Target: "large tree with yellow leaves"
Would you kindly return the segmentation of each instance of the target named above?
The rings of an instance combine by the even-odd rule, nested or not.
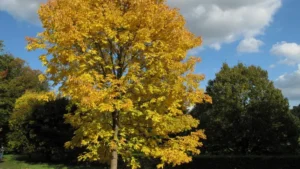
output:
[[[189,105],[209,99],[199,87],[199,82],[205,77],[193,73],[195,64],[199,62],[199,58],[187,57],[187,51],[201,44],[201,40],[186,29],[184,18],[180,15],[178,10],[168,7],[164,0],[50,0],[39,8],[39,14],[44,30],[37,38],[28,38],[28,50],[44,49],[48,52],[39,58],[47,68],[47,76],[40,79],[47,78],[58,84],[62,84],[60,90],[65,96],[69,97],[78,108],[75,114],[68,114],[65,119],[77,129],[72,140],[66,143],[66,147],[85,147],[86,151],[80,156],[79,160],[110,162],[112,169],[117,169],[118,154],[132,168],[141,167],[136,156],[142,155],[149,157],[159,158],[161,162],[157,168],[163,167],[165,163],[177,165],[191,161],[191,155],[200,153],[198,148],[202,146],[200,139],[206,139],[202,130],[195,130],[186,135],[173,137],[178,133],[188,131],[198,126],[199,122],[186,113],[186,109]]]

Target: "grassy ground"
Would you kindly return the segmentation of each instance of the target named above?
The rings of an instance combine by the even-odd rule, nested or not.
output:
[[[206,155],[206,156],[201,155],[192,159],[194,160],[190,163],[181,165],[181,166],[173,168],[174,169],[229,169],[300,169],[300,156],[290,155],[289,157],[288,155],[284,156],[257,156],[253,155],[243,156],[210,156]]]
[[[300,156],[198,156],[200,157],[195,157],[191,163],[182,165],[174,168],[171,166],[167,166],[166,169],[219,169],[300,169]],[[0,162],[0,169],[105,169],[107,168],[98,166],[96,167],[80,166],[70,166],[62,164],[56,164],[36,162],[30,162],[23,156],[10,155],[6,155],[3,163]],[[155,169],[155,161],[144,161],[144,163],[142,166],[143,169]],[[120,165],[119,168],[123,169],[126,168]]]
[[[5,155],[4,158],[3,162],[0,162],[0,169],[96,169],[92,167],[82,166],[67,166],[63,164],[57,164],[39,163],[29,162],[22,160],[19,156],[11,155]],[[98,167],[97,169],[103,169],[105,168],[100,168]]]

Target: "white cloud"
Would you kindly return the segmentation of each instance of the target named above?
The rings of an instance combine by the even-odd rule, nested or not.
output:
[[[281,6],[281,0],[166,0],[170,6],[180,8],[181,13],[185,16],[189,29],[198,36],[202,36],[204,40],[204,44],[220,51],[222,43],[230,43],[243,38],[251,38],[264,33],[264,28],[271,23],[273,16]],[[16,18],[22,20],[28,21],[32,23],[39,23],[38,18],[36,13],[40,3],[47,0],[0,0],[0,10],[8,12]]]
[[[169,6],[180,8],[180,10],[187,20],[187,25],[190,29],[193,32],[197,35],[202,36],[204,40],[204,44],[215,48],[216,49],[220,49],[222,43],[230,43],[243,38],[251,38],[264,33],[264,29],[272,22],[272,19],[277,10],[281,7],[281,0],[168,0]]]
[[[280,76],[276,79],[274,83],[276,87],[280,88],[282,91],[285,97],[289,98],[291,100],[300,100],[300,64],[298,64],[298,70],[295,71],[295,72],[288,74],[284,74]]]
[[[260,47],[264,44],[261,40],[258,40],[254,38],[247,38],[243,40],[239,43],[239,44],[237,48],[238,53],[239,52],[252,53],[259,52]]]
[[[210,47],[216,50],[220,50],[221,48],[221,44],[219,43],[214,43],[210,45]]]
[[[275,68],[277,66],[274,64],[272,64],[268,67],[271,69]]]
[[[5,11],[7,12],[17,19],[22,20],[28,21],[28,22],[37,24],[39,22],[37,14],[37,11],[41,2],[45,2],[47,0],[0,0],[0,11]]]
[[[199,53],[200,52],[206,49],[202,46],[189,50],[187,55],[190,56],[197,56]]]
[[[282,57],[283,59],[279,62],[290,65],[295,65],[300,63],[300,45],[296,43],[288,43],[284,41],[279,43],[278,43],[274,45],[273,46],[271,50],[270,49],[271,54]]]

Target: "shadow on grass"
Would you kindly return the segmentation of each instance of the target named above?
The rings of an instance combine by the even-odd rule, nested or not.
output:
[[[300,156],[295,155],[294,157],[293,155],[287,156],[257,156],[253,155],[245,156],[204,156],[206,155],[202,156],[194,157],[192,162],[187,164],[184,164],[180,166],[174,168],[170,167],[168,168],[177,169],[196,169],[200,168],[205,169],[299,169],[300,167]]]

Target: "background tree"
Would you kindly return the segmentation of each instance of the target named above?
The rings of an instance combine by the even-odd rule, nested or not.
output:
[[[13,112],[10,117],[9,121],[9,125],[12,132],[8,135],[9,142],[8,142],[10,147],[15,150],[19,153],[27,153],[29,154],[35,151],[36,147],[29,140],[31,137],[31,133],[28,127],[28,126],[31,121],[31,117],[32,113],[37,105],[41,105],[45,102],[39,98],[41,95],[35,92],[26,92],[26,93],[16,100],[15,106]]]
[[[22,96],[26,90],[44,91],[48,90],[48,85],[47,81],[40,83],[38,77],[41,72],[37,70],[33,70],[28,66],[26,65],[25,61],[19,58],[14,58],[11,54],[5,53],[3,48],[4,46],[0,40],[0,128],[2,131],[0,129],[0,144],[3,140],[8,130],[8,119],[13,109],[15,101],[18,97]]]
[[[297,106],[293,106],[292,110],[291,108],[291,113],[297,117],[300,118],[300,104]]]
[[[74,130],[70,125],[64,123],[64,115],[68,113],[67,107],[69,102],[66,98],[55,98],[49,93],[26,92],[24,95],[17,99],[13,112],[9,120],[9,123],[11,131],[8,135],[9,147],[16,152],[29,155],[38,154],[46,156],[48,160],[72,160],[76,159],[76,152],[67,150],[64,147],[64,143],[68,141],[72,138]]]
[[[280,90],[275,88],[273,84],[268,78],[267,70],[266,72],[259,67],[251,66],[247,67],[241,63],[231,68],[226,64],[224,64],[214,80],[209,81],[207,88],[207,93],[212,97],[213,105],[206,104],[202,105],[197,105],[192,114],[201,120],[202,127],[206,127],[206,132],[208,139],[205,143],[205,150],[210,153],[229,154],[273,154],[294,153],[298,145],[297,141],[299,136],[298,121],[289,111],[288,99],[284,98]]]
[[[45,30],[36,38],[28,38],[28,50],[44,49],[48,52],[39,58],[47,68],[47,74],[49,79],[62,84],[60,89],[65,96],[70,97],[72,101],[78,108],[75,114],[66,115],[67,122],[77,129],[72,140],[65,145],[69,147],[85,147],[87,151],[78,158],[82,160],[110,162],[111,168],[116,169],[118,156],[121,155],[122,159],[134,168],[140,167],[135,156],[143,154],[148,157],[159,158],[162,163],[157,167],[162,167],[164,163],[170,163],[176,165],[191,161],[191,155],[201,153],[198,149],[202,144],[199,140],[205,138],[203,131],[199,129],[184,136],[170,137],[169,135],[189,130],[198,126],[198,121],[182,111],[191,104],[197,102],[202,102],[204,95],[202,90],[198,88],[199,82],[203,79],[203,75],[194,74],[194,66],[199,59],[192,57],[186,58],[187,51],[200,45],[201,39],[195,36],[185,28],[185,21],[178,11],[167,6],[165,0],[145,0],[141,1],[127,0],[115,1],[99,0],[53,0],[41,6],[39,13],[43,26]]]

